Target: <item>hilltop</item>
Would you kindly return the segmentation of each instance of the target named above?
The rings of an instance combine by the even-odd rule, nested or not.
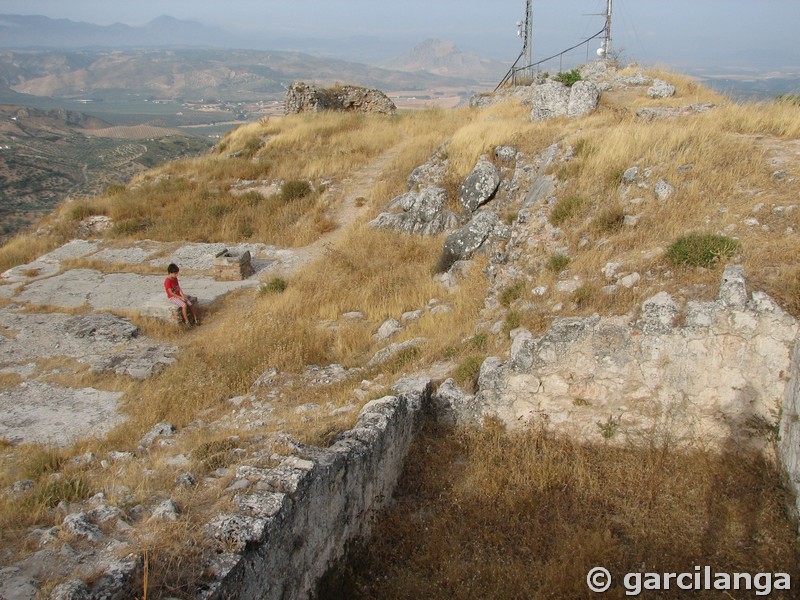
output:
[[[800,114],[792,102],[737,104],[678,74],[586,66],[579,91],[598,90],[599,104],[577,117],[571,90],[551,80],[474,99],[472,107],[410,111],[390,116],[322,112],[261,119],[233,130],[209,152],[139,174],[127,185],[62,204],[40,223],[38,235],[19,236],[1,249],[0,321],[6,353],[0,393],[7,415],[0,500],[3,564],[18,596],[126,592],[151,597],[219,597],[228,585],[303,596],[335,559],[350,558],[324,584],[348,597],[461,597],[487,595],[580,597],[589,565],[606,564],[620,572],[714,563],[721,570],[797,573],[796,530],[784,507],[793,501],[773,454],[779,430],[788,439],[795,407],[773,413],[778,389],[792,387],[791,347],[798,334]],[[152,303],[171,319],[159,282],[168,262],[179,262],[184,289],[197,291],[205,319],[201,328],[182,329],[146,310]],[[67,428],[103,434],[48,446],[36,433],[66,428],[18,408],[53,404],[92,409],[92,398],[105,412],[72,420]],[[618,396],[604,377],[591,378],[592,356],[604,370],[641,365],[635,389]],[[709,399],[691,387],[670,389],[689,368],[721,396]],[[238,266],[247,254],[254,272],[233,281],[220,281],[218,261]],[[372,545],[350,547],[347,534],[377,531]],[[565,102],[560,117],[539,103],[545,93]],[[323,536],[315,523],[342,529]]]

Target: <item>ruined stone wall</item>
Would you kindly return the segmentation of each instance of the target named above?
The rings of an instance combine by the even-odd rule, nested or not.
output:
[[[681,308],[665,291],[644,302],[640,315],[558,319],[543,337],[536,339],[526,330],[515,336],[509,361],[489,357],[482,365],[474,408],[479,416],[494,415],[513,428],[545,420],[550,428],[585,441],[633,441],[650,436],[667,436],[679,442],[717,447],[730,444],[758,448],[770,447],[777,436],[779,415],[791,372],[791,355],[798,332],[798,323],[761,291],[748,296],[741,266],[727,266],[716,302],[690,302]]]
[[[294,114],[304,112],[339,111],[387,114],[396,114],[396,105],[380,90],[347,85],[328,88],[319,88],[314,85],[301,82],[295,82],[288,87],[284,101],[285,114]]]
[[[272,469],[241,468],[240,476],[259,480],[253,492],[235,496],[234,503],[239,509],[236,513],[220,515],[209,524],[208,532],[219,542],[219,553],[212,568],[218,578],[203,597],[209,600],[230,598],[289,599],[307,598],[328,568],[343,555],[349,541],[368,535],[372,517],[391,497],[406,456],[430,399],[431,387],[430,380],[411,380],[401,381],[393,390],[396,395],[374,400],[365,405],[354,428],[346,432],[328,449],[308,448]]]
[[[788,485],[795,495],[796,512],[795,517],[800,513],[800,340],[794,347],[791,364],[791,379],[786,389],[781,416],[778,447],[779,458],[785,472]]]

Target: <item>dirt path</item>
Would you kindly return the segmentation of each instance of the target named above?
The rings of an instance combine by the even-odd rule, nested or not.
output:
[[[402,148],[402,144],[398,144],[383,153],[370,163],[344,180],[333,193],[341,196],[341,200],[335,201],[334,207],[329,211],[329,216],[336,224],[336,228],[324,234],[307,246],[284,250],[292,255],[291,260],[285,261],[276,273],[282,276],[290,275],[304,266],[322,257],[326,248],[335,245],[341,238],[352,224],[369,210],[368,203],[359,206],[358,199],[367,197],[376,180],[379,180],[388,164],[398,156]]]

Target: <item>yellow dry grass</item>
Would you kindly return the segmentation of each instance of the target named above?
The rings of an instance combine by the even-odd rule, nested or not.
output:
[[[418,440],[395,496],[395,503],[374,526],[371,544],[354,550],[348,563],[326,580],[322,597],[370,599],[438,598],[592,598],[585,579],[592,567],[607,567],[616,583],[605,595],[612,598],[626,598],[621,576],[630,572],[693,572],[694,565],[710,565],[718,572],[787,572],[794,581],[799,574],[795,530],[784,509],[786,497],[774,465],[759,457],[683,451],[671,447],[617,448],[602,446],[581,446],[538,430],[511,435],[491,423],[480,430],[448,432],[430,430]],[[692,593],[697,598],[719,598],[719,591]],[[675,589],[658,597],[681,598],[687,592]]]

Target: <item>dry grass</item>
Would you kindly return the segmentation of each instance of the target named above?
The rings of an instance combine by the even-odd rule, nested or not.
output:
[[[606,594],[613,599],[626,597],[619,578],[628,571],[691,572],[695,565],[711,565],[720,572],[785,572],[798,577],[798,552],[793,525],[784,513],[786,495],[774,466],[760,457],[726,454],[688,453],[672,448],[639,448],[583,447],[540,431],[511,435],[491,423],[482,430],[453,432],[429,431],[418,440],[395,496],[396,502],[373,529],[372,544],[353,553],[346,567],[330,577],[321,596],[329,600],[340,598],[594,598],[586,586],[586,575],[593,566],[606,566],[618,583]],[[717,599],[719,592],[699,593],[691,597]],[[658,597],[677,598],[686,594],[679,590]]]

